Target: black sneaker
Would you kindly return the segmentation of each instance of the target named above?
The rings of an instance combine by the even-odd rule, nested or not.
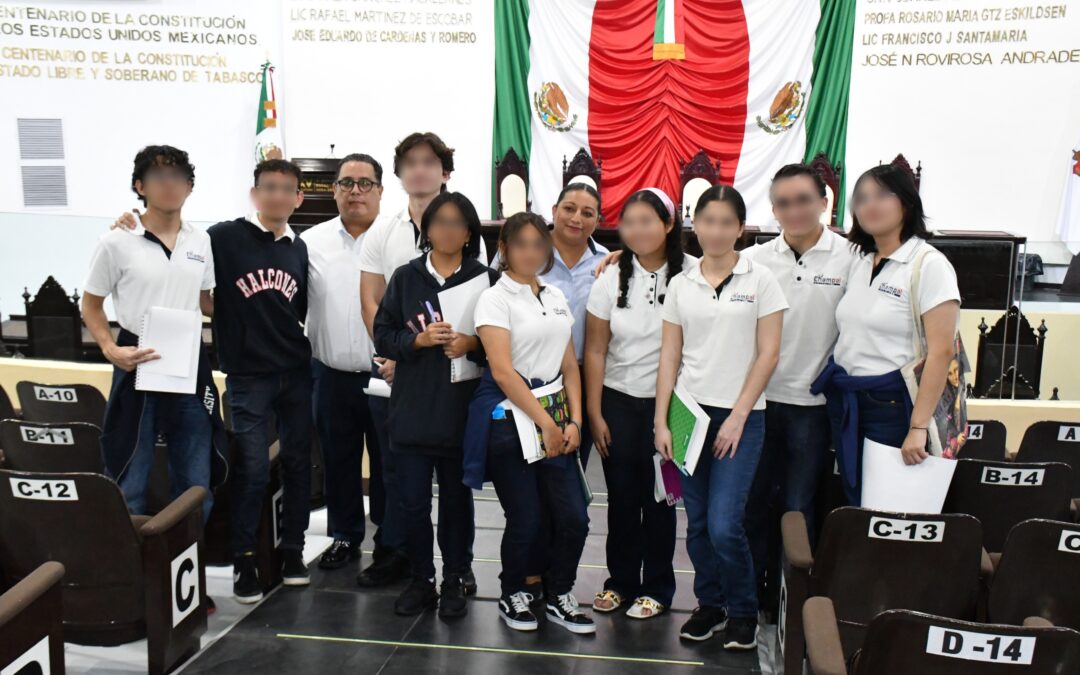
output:
[[[455,618],[465,616],[467,612],[466,594],[468,594],[467,587],[464,577],[456,577],[444,578],[441,585],[439,595],[439,616],[443,618]]]
[[[402,616],[415,616],[426,610],[434,608],[439,600],[433,580],[423,579],[413,579],[396,600],[394,606],[395,613]]]
[[[749,650],[756,649],[758,622],[755,616],[750,618],[732,618],[728,620],[724,636],[724,648],[730,650]]]
[[[353,546],[350,542],[342,540],[334,540],[332,544],[321,556],[318,565],[319,569],[330,570],[339,569],[345,566],[350,562],[360,558],[360,550],[359,546]]]
[[[703,641],[712,637],[715,632],[724,630],[729,622],[726,609],[717,607],[699,606],[693,612],[691,618],[684,623],[679,634],[681,638],[697,641]]]
[[[471,567],[466,570],[466,572],[461,575],[461,582],[464,588],[464,593],[466,596],[475,595],[477,592],[477,585],[476,578]]]
[[[529,597],[529,604],[532,605],[540,603],[545,597],[543,580],[530,584],[526,584],[524,591]]]
[[[529,596],[524,592],[518,592],[511,595],[503,595],[499,601],[499,608],[500,616],[509,628],[519,631],[535,631],[538,627],[538,621],[529,607]]]
[[[308,570],[303,558],[302,551],[298,549],[283,549],[282,554],[283,555],[282,584],[285,586],[298,587],[310,585],[310,578]]]
[[[262,600],[263,596],[258,576],[254,553],[248,553],[234,558],[234,573],[233,578],[235,599],[242,604],[253,604]]]
[[[591,617],[581,611],[575,596],[570,592],[550,598],[546,606],[546,615],[549,621],[553,622],[576,634],[591,634],[596,632],[596,627]]]
[[[382,587],[410,577],[411,573],[409,561],[404,555],[396,552],[386,555],[377,560],[357,575],[357,584],[362,587]]]

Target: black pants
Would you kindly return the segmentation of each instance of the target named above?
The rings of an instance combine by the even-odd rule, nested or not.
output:
[[[500,576],[503,594],[512,594],[524,589],[531,561],[536,559],[537,550],[546,550],[549,562],[545,570],[548,594],[558,595],[570,592],[576,579],[577,568],[588,532],[589,518],[574,455],[529,464],[524,460],[513,419],[492,421],[487,460],[487,472],[493,483],[505,514],[506,523],[501,545],[502,572]],[[551,536],[541,529],[541,514],[546,511],[550,520]]]
[[[463,574],[471,561],[469,554],[474,517],[471,491],[463,482],[462,456],[445,457],[428,454],[421,448],[404,447],[395,445],[393,449],[406,536],[406,548],[414,578],[433,579],[435,575],[433,556],[434,535],[431,516],[432,506],[432,473],[437,478],[439,489],[438,544],[443,557],[443,579]]]
[[[272,413],[276,416],[280,442],[280,457],[283,483],[282,548],[303,550],[305,531],[309,521],[311,490],[312,379],[309,364],[282,373],[267,375],[228,375],[226,384],[237,448],[233,463],[232,541],[233,553],[237,555],[255,550],[256,532],[266,489],[269,482],[268,425]]]
[[[372,424],[367,395],[362,390],[369,385],[370,374],[365,372],[349,372],[333,369],[313,359],[312,370],[314,381],[313,399],[315,423],[321,446],[325,468],[325,493],[327,508],[329,534],[336,540],[342,540],[358,547],[365,537],[365,512],[362,470],[363,453],[366,445],[371,466],[376,465],[376,458],[381,456],[378,438]],[[381,481],[371,480],[372,488],[378,483],[381,493]],[[377,502],[373,491],[373,505]],[[384,494],[377,499],[385,500]]]
[[[638,398],[604,387],[600,407],[611,434],[608,457],[602,460],[608,491],[608,532],[606,554],[609,577],[604,584],[604,589],[615,591],[628,600],[645,595],[667,607],[671,605],[676,585],[673,567],[676,532],[676,514],[674,506],[656,500],[654,496],[655,469],[652,457],[655,453],[653,430],[655,398]]]

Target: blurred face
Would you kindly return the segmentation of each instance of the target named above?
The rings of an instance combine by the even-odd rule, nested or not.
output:
[[[142,181],[136,181],[136,189],[147,200],[147,205],[162,211],[171,212],[179,211],[192,191],[192,183],[186,174],[175,167],[169,166],[153,166],[146,173]]]
[[[443,184],[447,182],[450,174],[443,171],[441,160],[427,143],[422,143],[407,151],[399,164],[400,179],[406,192],[410,195],[434,195],[439,193]]]
[[[904,214],[902,205],[898,196],[872,178],[865,178],[856,185],[852,200],[853,210],[862,229],[871,236],[882,236],[902,229]]]
[[[369,162],[351,161],[341,166],[339,175],[334,184],[334,196],[339,213],[345,222],[372,222],[379,212],[383,188],[376,178],[374,167]]]
[[[470,238],[470,233],[467,221],[456,205],[451,203],[446,203],[441,206],[431,219],[426,233],[434,251],[447,255],[455,255],[461,252]]]
[[[724,255],[733,250],[736,243],[743,231],[743,227],[733,206],[728,202],[714,201],[708,203],[702,211],[694,216],[693,223],[693,228],[703,252],[707,256],[715,257]]]
[[[950,363],[948,373],[948,383],[955,388],[960,386],[960,373],[958,361],[954,359]]]
[[[621,239],[626,246],[638,256],[644,256],[665,251],[666,237],[673,227],[673,223],[665,223],[659,216],[655,209],[646,202],[634,202],[626,207],[619,224],[619,231]]]
[[[538,275],[546,266],[551,254],[551,245],[534,226],[529,225],[522,228],[516,234],[505,246],[500,245],[500,255],[507,263],[508,269],[518,275],[525,277],[533,277]]]
[[[561,242],[572,245],[584,245],[596,229],[599,215],[599,205],[596,199],[584,190],[574,190],[567,193],[563,200],[554,206],[552,212],[554,227],[554,236]]]
[[[817,183],[809,176],[797,175],[777,180],[772,184],[770,192],[773,214],[777,219],[783,231],[795,236],[807,235],[816,231],[827,206],[827,200],[818,193]]]
[[[251,189],[251,196],[252,202],[260,215],[271,220],[283,220],[287,221],[295,210],[303,202],[303,194],[299,189],[298,181],[294,175],[275,172],[265,172],[260,175],[256,186]]]

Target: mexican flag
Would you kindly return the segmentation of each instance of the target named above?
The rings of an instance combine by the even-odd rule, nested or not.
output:
[[[1066,180],[1063,192],[1058,222],[1057,233],[1073,255],[1080,254],[1080,140],[1076,145],[1070,150],[1066,164]]]
[[[260,162],[267,159],[284,159],[284,146],[279,125],[279,119],[273,81],[274,66],[267,62],[262,65],[262,84],[257,119],[255,142],[255,161]]]
[[[714,163],[720,161],[720,181],[737,186],[747,200],[750,224],[772,223],[768,192],[771,177],[782,164],[804,160],[809,152],[807,118],[815,87],[815,64],[827,53],[816,44],[819,20],[830,5],[855,3],[774,0],[509,0],[496,4],[496,107],[493,155],[497,162],[511,146],[528,162],[532,210],[547,217],[562,185],[562,163],[583,147],[602,164],[601,193],[606,224],[615,224],[623,201],[638,188],[659,186],[680,202],[680,167],[702,149]],[[827,116],[834,127],[841,106],[832,105]],[[842,111],[846,120],[846,83]],[[850,70],[850,38],[846,65]]]

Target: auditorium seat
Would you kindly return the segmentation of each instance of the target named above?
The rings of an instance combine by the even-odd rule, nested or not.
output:
[[[93,425],[79,422],[65,423],[40,423],[17,420],[0,420],[0,446],[3,450],[3,467],[14,471],[47,472],[71,472],[104,473],[103,457],[100,442],[101,430]]]
[[[1007,461],[1006,426],[998,420],[969,420],[968,425],[968,433],[966,441],[959,451],[959,458],[995,461]]]
[[[808,656],[812,674],[817,675],[1051,675],[1080,672],[1080,633],[1065,627],[1056,627],[1041,619],[1031,618],[1023,626],[976,623],[906,610],[885,611],[871,620],[862,649],[849,659],[843,647],[833,603],[827,598],[819,597],[808,600],[803,609]]]
[[[105,476],[86,473],[35,473],[0,470],[0,567],[9,581],[19,580],[51,558],[64,564],[63,603],[65,640],[80,644],[111,646],[147,638],[148,671],[155,674],[167,672],[198,651],[207,623],[201,507],[206,490],[193,486],[153,518],[130,516],[118,486]]]
[[[1038,616],[1046,619],[1055,625],[1080,630],[1080,524],[1039,519],[1032,519],[1020,523],[1013,527],[1008,536],[999,562],[995,570],[989,597],[988,619],[996,623],[1019,624],[1027,617]]]
[[[45,562],[32,571],[0,597],[0,672],[22,675],[61,675],[65,672],[62,616],[61,581],[65,572],[64,566],[57,562]]]
[[[84,384],[48,385],[20,380],[16,387],[24,419],[37,422],[85,422],[101,427],[104,419],[105,405],[105,398],[98,389],[90,385]]]
[[[3,386],[0,386],[0,420],[16,418],[14,407],[9,396]]]
[[[1009,532],[1016,523],[1033,518],[1043,518],[1055,520],[1071,520],[1070,505],[1071,467],[1061,463],[992,462],[967,459],[959,459],[942,511],[949,513],[969,514],[978,518],[982,525],[984,547],[991,553],[1001,553]]]
[[[1080,422],[1040,421],[1029,426],[1025,432],[1019,448],[1016,460],[1026,462],[1064,462],[1073,468],[1070,497],[1080,498]]]
[[[863,643],[866,627],[875,616],[888,609],[910,609],[963,619],[976,619],[982,577],[990,574],[988,559],[984,561],[981,525],[975,517],[959,514],[897,514],[844,506],[831,512],[826,518],[816,551],[811,553],[804,516],[799,512],[789,512],[782,517],[783,567],[776,661],[788,675],[802,673],[804,640],[802,604],[810,597],[823,596],[835,603],[844,653],[850,655]]]

